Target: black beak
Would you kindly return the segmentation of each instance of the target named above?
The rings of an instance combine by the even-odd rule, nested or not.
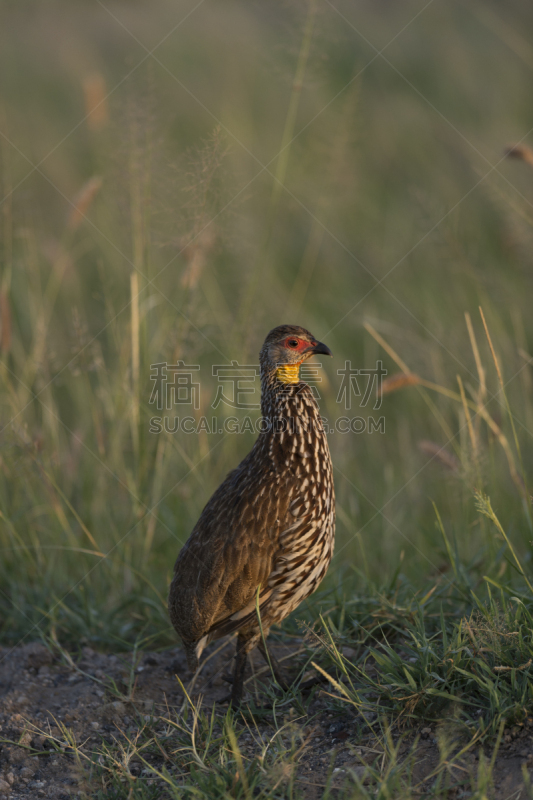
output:
[[[311,349],[311,353],[318,355],[322,355],[333,356],[331,350],[325,344],[321,342],[317,342]]]

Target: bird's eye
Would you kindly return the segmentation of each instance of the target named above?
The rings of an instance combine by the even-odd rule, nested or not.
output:
[[[289,339],[287,343],[289,347],[293,348],[297,348],[299,344],[299,341],[296,339]]]

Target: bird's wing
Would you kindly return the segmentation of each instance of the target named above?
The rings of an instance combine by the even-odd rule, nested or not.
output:
[[[170,591],[169,606],[172,622],[184,640],[195,642],[207,634],[223,635],[241,627],[256,614],[255,608],[257,591],[260,586],[260,609],[264,609],[270,598],[268,582],[279,546],[279,537],[288,514],[288,494],[286,487],[276,486],[277,476],[270,474],[261,475],[249,469],[246,458],[224,481],[204,509],[187,543],[179,554]]]
[[[262,592],[259,586],[259,597],[257,592],[250,602],[238,611],[229,616],[225,616],[217,622],[213,624],[207,632],[207,636],[213,638],[221,637],[229,634],[245,626],[250,622],[257,620],[258,609],[261,617],[269,606],[273,591],[269,588]]]

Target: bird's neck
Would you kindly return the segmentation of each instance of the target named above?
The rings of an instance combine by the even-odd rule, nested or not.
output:
[[[299,375],[299,364],[277,366],[267,362],[261,364],[261,409],[263,418],[270,424],[293,416],[295,412],[292,400],[300,393],[308,391],[307,384],[301,381]],[[307,408],[307,403],[301,409],[305,415]]]
[[[283,384],[291,384],[300,382],[300,378],[299,374],[300,364],[298,363],[293,365],[282,365],[277,368],[275,374],[276,379]]]

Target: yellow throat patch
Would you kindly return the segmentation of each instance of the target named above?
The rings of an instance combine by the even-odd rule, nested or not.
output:
[[[283,365],[277,368],[276,373],[276,378],[282,382],[288,384],[295,383],[299,383],[299,371],[300,363],[292,365]]]

